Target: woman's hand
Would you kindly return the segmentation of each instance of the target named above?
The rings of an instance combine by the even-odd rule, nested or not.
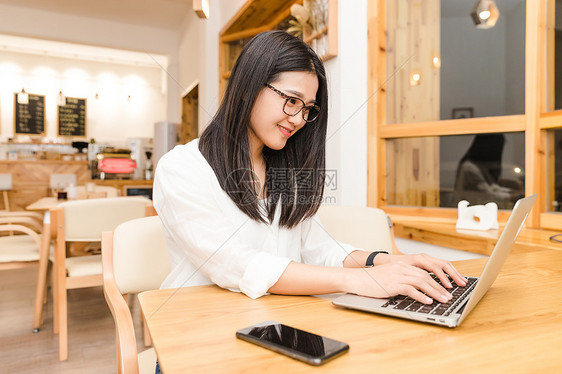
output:
[[[433,280],[429,273],[421,268],[407,263],[403,261],[394,261],[389,259],[388,263],[368,268],[354,269],[348,269],[352,272],[346,283],[345,292],[366,296],[382,298],[388,298],[399,294],[409,296],[418,301],[427,304],[431,304],[434,299],[440,302],[447,302],[453,297],[446,289]],[[421,260],[408,259],[408,261],[416,262]]]
[[[438,259],[426,254],[404,255],[393,255],[379,254],[375,257],[374,266],[395,263],[403,263],[434,273],[447,288],[451,288],[452,286],[446,274],[450,276],[457,285],[462,286],[466,286],[466,281],[462,274],[449,262],[444,260]]]

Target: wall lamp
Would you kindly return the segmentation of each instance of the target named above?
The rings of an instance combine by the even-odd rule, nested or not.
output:
[[[66,98],[62,92],[62,90],[60,90],[58,95],[57,96],[57,105],[60,106],[65,106],[66,104]]]
[[[29,102],[29,95],[25,91],[23,87],[21,92],[17,94],[17,100],[18,104],[28,104]]]
[[[193,0],[193,9],[196,13],[198,17],[204,19],[208,19],[210,14],[210,0]]]
[[[478,0],[474,5],[471,14],[472,19],[476,27],[482,29],[488,29],[494,27],[499,17],[500,13],[496,4],[493,0]]]

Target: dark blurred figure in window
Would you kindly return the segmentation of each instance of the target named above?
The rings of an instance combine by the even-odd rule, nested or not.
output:
[[[466,200],[472,205],[483,204],[494,201],[500,209],[511,209],[517,199],[524,196],[523,183],[517,179],[501,179],[502,165],[502,156],[505,140],[504,134],[477,134],[474,139],[469,149],[459,162],[457,169],[455,184],[455,201]]]

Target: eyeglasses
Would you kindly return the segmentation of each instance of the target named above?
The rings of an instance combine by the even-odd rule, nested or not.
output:
[[[301,112],[303,119],[307,122],[311,122],[315,120],[318,116],[320,112],[320,107],[315,104],[307,106],[305,105],[304,101],[297,97],[290,96],[277,89],[271,85],[266,83],[265,85],[276,93],[280,96],[285,99],[283,110],[284,113],[290,116],[294,116]]]

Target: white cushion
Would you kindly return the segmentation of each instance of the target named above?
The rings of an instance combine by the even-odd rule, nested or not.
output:
[[[65,231],[66,241],[101,241],[101,233],[105,231],[112,231],[120,224],[126,221],[145,216],[147,203],[151,203],[149,199],[138,197],[119,197],[115,198],[110,198],[68,201],[58,205],[58,209],[64,208]]]
[[[139,374],[155,374],[157,356],[155,351],[152,347],[138,354],[138,358]]]
[[[158,216],[150,216],[125,222],[118,226],[114,232],[113,263],[116,283],[121,293],[139,293],[147,290],[158,289],[170,271],[167,247],[162,224]]]
[[[0,191],[6,190],[7,191],[12,189],[12,175],[3,173],[4,174],[0,174]]]
[[[39,249],[35,240],[31,237],[27,235],[15,235],[11,236],[0,237],[0,262],[16,262],[39,261]]]
[[[102,274],[102,268],[101,255],[85,255],[87,256],[71,257],[66,259],[66,265],[67,273],[69,277],[75,277],[93,275]]]
[[[322,205],[317,213],[325,230],[335,239],[341,242],[369,251],[383,250],[392,253],[393,247],[392,242],[392,238],[386,213],[383,210],[376,208],[352,206]]]

